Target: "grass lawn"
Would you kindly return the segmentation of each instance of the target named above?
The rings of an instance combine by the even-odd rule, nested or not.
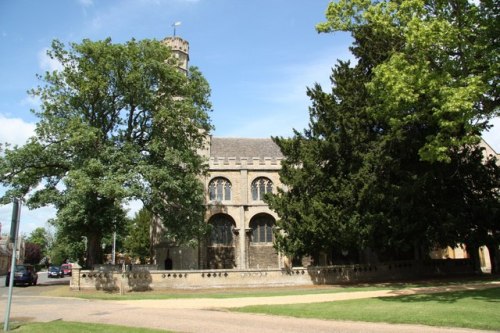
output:
[[[306,304],[262,306],[251,306],[234,309],[234,311],[286,316],[335,320],[344,320],[395,323],[420,324],[434,326],[459,327],[492,330],[500,330],[500,287],[482,290],[475,290],[405,296],[331,302]]]
[[[438,280],[385,283],[379,283],[348,285],[328,285],[308,286],[278,287],[256,288],[241,288],[235,289],[227,288],[203,290],[165,290],[138,292],[128,292],[123,295],[101,291],[70,291],[67,285],[41,294],[44,296],[75,297],[89,299],[118,300],[170,299],[193,298],[229,298],[252,297],[265,297],[294,295],[315,294],[380,290],[385,290],[389,289],[396,290],[419,287],[440,286],[445,286],[469,283],[487,283],[493,280],[489,278],[477,279],[471,279],[463,278],[459,279]]]
[[[96,332],[115,333],[145,333],[168,332],[164,330],[159,330],[143,328],[134,328],[122,326],[103,324],[94,324],[74,322],[56,321],[45,323],[11,323],[10,330],[14,332],[39,333],[92,333]]]
[[[394,288],[386,286],[375,285],[373,286],[353,286],[349,287],[337,286],[315,286],[293,287],[245,288],[234,289],[230,288],[195,290],[166,290],[135,292],[128,292],[123,295],[101,291],[72,291],[66,286],[62,286],[56,289],[42,293],[43,296],[70,297],[75,297],[87,299],[116,300],[133,300],[156,299],[178,299],[201,298],[214,298],[218,299],[229,298],[252,297],[267,297],[293,295],[316,294],[363,291],[387,289],[401,289],[405,288],[401,286]],[[407,289],[412,287],[406,286]]]

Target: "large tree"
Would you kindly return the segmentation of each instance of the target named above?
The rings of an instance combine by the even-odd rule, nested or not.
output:
[[[29,93],[41,99],[41,110],[34,112],[39,120],[36,126],[36,134],[24,146],[6,150],[0,161],[1,182],[10,188],[3,197],[26,196],[28,206],[32,208],[53,204],[58,212],[54,222],[61,233],[76,241],[86,238],[87,247],[87,266],[100,262],[102,237],[123,228],[126,218],[124,206],[127,200],[138,199],[166,224],[170,233],[180,240],[190,238],[193,226],[199,226],[198,219],[203,218],[203,191],[198,175],[204,171],[205,162],[196,151],[202,147],[206,133],[211,129],[208,114],[210,109],[208,84],[196,68],[191,68],[187,76],[178,70],[173,57],[169,48],[162,43],[154,40],[130,41],[124,44],[115,44],[108,39],[95,42],[88,40],[66,46],[57,41],[53,41],[49,56],[61,63],[62,69],[39,76],[43,84]]]
[[[366,30],[385,34],[389,40],[398,41],[386,49],[387,57],[375,65],[367,87],[374,103],[371,109],[377,120],[385,124],[385,155],[396,161],[398,171],[392,172],[392,184],[396,178],[401,193],[396,208],[403,221],[418,226],[421,234],[443,245],[452,245],[458,241],[466,243],[474,256],[478,245],[488,244],[494,258],[500,235],[498,213],[499,199],[498,195],[499,181],[495,160],[483,157],[478,146],[481,132],[489,128],[489,120],[499,114],[499,81],[500,27],[498,23],[500,7],[496,1],[484,0],[476,4],[467,0],[440,0],[436,1],[414,0],[386,0],[382,1],[354,0],[330,3],[326,15],[328,21],[317,26],[321,32],[348,31],[355,36]]]
[[[293,253],[314,254],[331,248],[344,249],[369,247],[377,251],[381,258],[393,259],[408,256],[416,248],[424,252],[433,245],[454,245],[460,242],[475,244],[498,244],[499,172],[495,160],[484,157],[478,145],[481,131],[488,127],[488,119],[498,114],[498,60],[498,35],[491,34],[490,29],[498,29],[494,19],[498,14],[498,6],[486,0],[479,8],[464,1],[395,1],[343,0],[329,3],[326,22],[318,26],[319,32],[350,31],[354,39],[351,49],[357,61],[354,67],[340,62],[334,69],[332,77],[332,93],[325,93],[318,85],[308,92],[312,100],[310,127],[302,134],[298,133],[291,139],[275,138],[286,157],[280,176],[287,189],[270,198],[268,203],[279,213],[277,244],[280,249]]]
[[[351,252],[357,248],[367,246],[366,241],[372,225],[366,221],[375,218],[367,213],[368,206],[374,202],[367,199],[373,186],[374,171],[370,165],[370,154],[376,154],[378,133],[376,124],[372,121],[364,106],[368,97],[364,84],[364,74],[361,68],[351,68],[348,63],[341,63],[334,68],[332,76],[333,88],[331,94],[324,92],[319,85],[307,91],[313,103],[310,109],[310,127],[302,133],[296,132],[293,138],[274,138],[286,157],[282,164],[280,175],[281,182],[287,186],[285,190],[279,189],[278,195],[274,195],[267,198],[271,208],[279,213],[280,219],[277,223],[276,243],[279,249],[287,254],[315,256],[321,252],[329,252],[333,249]]]
[[[378,101],[373,111],[390,124],[390,130],[396,135],[405,131],[406,127],[418,122],[423,123],[432,122],[436,127],[433,133],[429,133],[419,152],[422,159],[430,161],[450,161],[449,155],[464,145],[477,144],[481,132],[489,127],[488,120],[499,114],[499,72],[500,26],[498,22],[500,11],[498,3],[492,0],[481,1],[476,5],[468,0],[383,0],[379,1],[363,0],[343,0],[329,4],[326,14],[327,21],[316,26],[319,32],[349,31],[354,35],[368,29],[377,34],[381,33],[397,43],[391,43],[391,49],[386,49],[387,58],[377,63],[368,87],[370,92]]]
[[[127,253],[131,256],[139,259],[142,264],[145,264],[147,259],[152,257],[150,242],[150,231],[152,218],[152,214],[144,208],[135,214],[134,218],[128,221],[126,236],[124,242],[124,247]]]
[[[51,244],[51,238],[49,234],[46,229],[42,227],[37,227],[39,228],[34,229],[27,238],[26,241],[30,243],[37,244],[40,248],[40,250],[42,254],[42,256],[46,255],[49,248]]]

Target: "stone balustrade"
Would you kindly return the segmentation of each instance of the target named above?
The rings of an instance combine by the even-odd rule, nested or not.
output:
[[[433,260],[424,262],[410,261],[365,265],[347,265],[283,269],[251,270],[183,270],[173,271],[144,269],[144,267],[123,271],[101,269],[91,270],[83,270],[77,266],[73,266],[73,275],[70,286],[71,290],[100,290],[125,293],[131,291],[140,291],[174,289],[236,288],[312,285],[337,284],[414,279],[447,275],[465,275],[474,273],[470,260],[461,259],[459,260]]]

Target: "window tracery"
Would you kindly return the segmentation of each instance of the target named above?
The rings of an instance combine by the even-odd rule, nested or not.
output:
[[[254,180],[251,185],[252,199],[255,201],[259,200],[263,200],[266,193],[272,193],[273,189],[273,184],[271,180],[265,177],[259,177]]]
[[[231,182],[225,178],[221,177],[218,177],[211,180],[209,184],[208,190],[209,194],[209,201],[227,201],[231,200]]]

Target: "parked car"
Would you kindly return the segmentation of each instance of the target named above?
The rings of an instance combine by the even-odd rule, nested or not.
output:
[[[25,264],[20,264],[15,266],[14,281],[13,279],[14,286],[18,284],[37,285],[38,275],[33,265]],[[5,286],[9,286],[10,276],[10,272],[8,272],[5,281]]]
[[[71,276],[72,274],[72,264],[62,264],[61,266],[61,270],[65,276],[66,275]]]
[[[59,266],[50,266],[48,270],[48,278],[60,278],[64,277],[64,273],[63,272]]]

